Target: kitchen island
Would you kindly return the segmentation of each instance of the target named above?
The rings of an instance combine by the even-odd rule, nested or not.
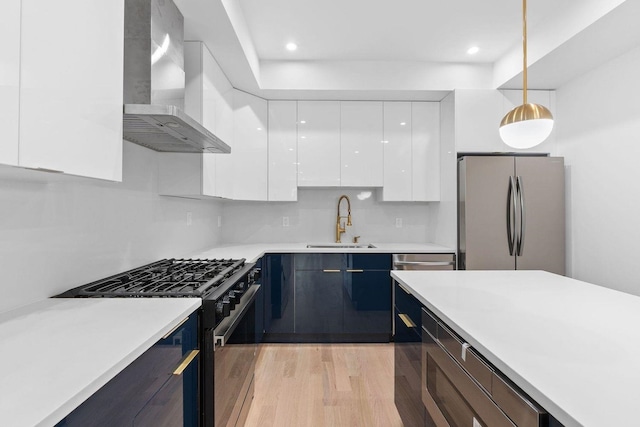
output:
[[[408,290],[423,304],[554,417],[567,426],[608,426],[637,425],[636,408],[639,396],[640,372],[636,367],[637,355],[639,349],[640,297],[542,271],[392,271],[391,276]]]

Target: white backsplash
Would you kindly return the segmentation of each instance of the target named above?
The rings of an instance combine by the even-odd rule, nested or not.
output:
[[[217,220],[222,204],[218,201],[205,201],[157,196],[157,153],[125,141],[124,150],[123,183],[116,183],[0,166],[0,269],[2,273],[0,284],[0,312],[51,296],[76,286],[166,257],[187,255],[216,244],[220,236]],[[187,226],[187,212],[191,212],[192,224]]]
[[[428,242],[428,203],[400,202],[378,202],[376,189],[298,188],[298,202],[254,202],[224,201],[223,208],[222,240],[226,243],[287,242],[304,242],[313,243],[335,241],[337,205],[340,195],[345,194],[350,197],[353,224],[342,237],[342,242],[351,242],[354,235],[360,235],[360,242]],[[347,216],[347,202],[342,201],[341,214]],[[402,221],[402,228],[395,227],[397,217]],[[362,197],[367,191],[371,193],[370,197],[362,200],[357,196]],[[283,217],[288,217],[289,226],[283,226]]]

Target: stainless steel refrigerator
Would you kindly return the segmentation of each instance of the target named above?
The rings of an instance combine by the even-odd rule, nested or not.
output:
[[[561,157],[516,156],[464,156],[458,160],[458,261],[460,269],[475,270],[543,270],[560,274],[565,274],[565,222],[564,161]]]

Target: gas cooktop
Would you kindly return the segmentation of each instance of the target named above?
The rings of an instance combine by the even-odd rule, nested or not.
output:
[[[73,296],[84,297],[203,297],[208,295],[218,287],[227,279],[242,269],[245,264],[245,259],[234,260],[216,259],[165,259],[143,266],[103,279],[88,284],[72,290]]]

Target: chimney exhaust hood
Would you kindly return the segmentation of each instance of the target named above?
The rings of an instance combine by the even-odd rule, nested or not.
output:
[[[123,138],[132,142],[160,152],[192,153],[229,153],[231,148],[203,126],[184,112],[185,79],[184,66],[184,18],[172,0],[125,0],[124,70]]]

